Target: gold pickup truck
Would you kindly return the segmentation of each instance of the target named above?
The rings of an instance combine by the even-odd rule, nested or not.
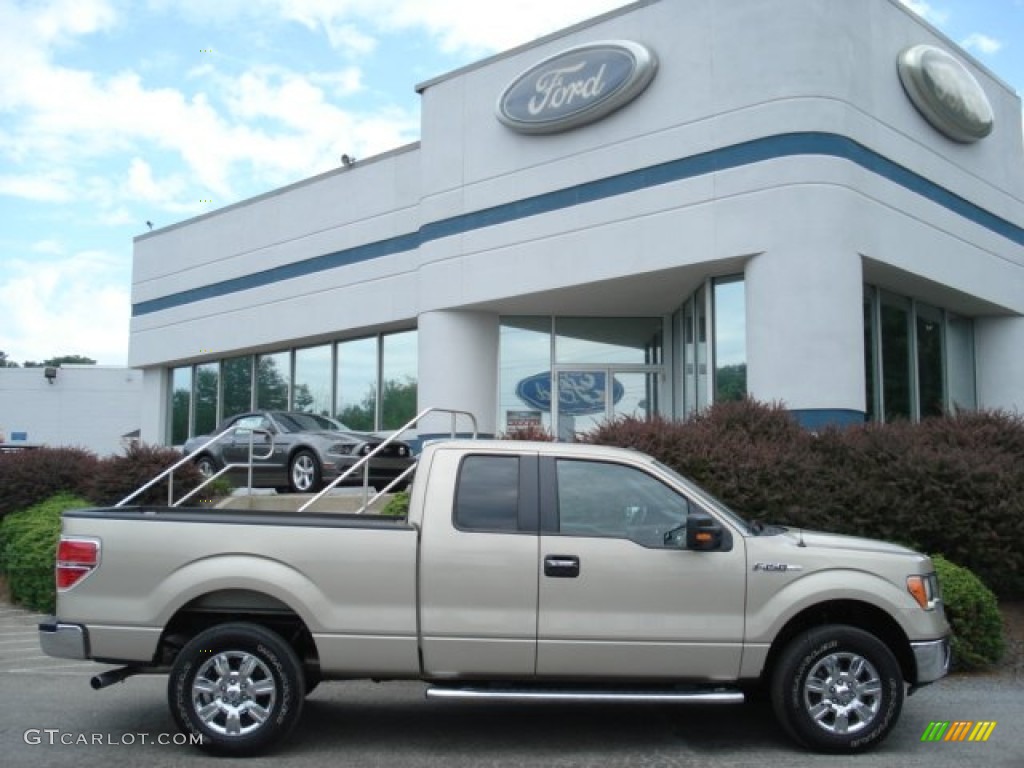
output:
[[[749,523],[684,478],[642,453],[593,445],[453,440],[426,445],[417,467],[407,517],[147,507],[79,510],[66,513],[57,553],[58,614],[39,625],[42,648],[50,655],[126,665],[92,678],[97,689],[141,671],[168,670],[168,703],[178,726],[214,753],[241,755],[259,753],[284,740],[301,716],[305,695],[323,680],[422,679],[428,697],[472,699],[650,701],[737,704],[753,689],[769,694],[782,727],[800,744],[824,752],[853,753],[879,744],[897,723],[907,692],[943,677],[949,667],[949,632],[931,560],[903,547],[877,541]]]

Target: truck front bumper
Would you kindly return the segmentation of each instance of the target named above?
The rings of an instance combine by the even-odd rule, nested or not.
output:
[[[951,660],[951,651],[950,640],[948,636],[941,639],[933,641],[911,643],[917,667],[917,678],[914,684],[920,686],[933,682],[945,676],[949,671]]]
[[[85,628],[76,624],[61,623],[56,617],[49,617],[38,625],[40,645],[44,653],[53,657],[84,660],[88,659],[88,637]]]

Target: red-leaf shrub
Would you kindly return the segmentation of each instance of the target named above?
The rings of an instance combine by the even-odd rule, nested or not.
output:
[[[0,454],[0,519],[12,512],[26,509],[42,502],[59,493],[68,493],[78,496],[86,496],[88,487],[97,470],[99,460],[96,455],[86,450],[77,448],[40,448]]]
[[[89,497],[97,504],[103,506],[115,504],[174,464],[182,459],[182,454],[170,448],[136,443],[129,446],[124,455],[105,458],[99,465],[93,481],[89,489]],[[203,478],[191,462],[175,470],[173,477],[173,500],[179,499],[201,482]],[[168,483],[166,478],[128,503],[132,505],[152,504],[165,506],[168,502]],[[198,504],[199,500],[193,499],[193,503]]]
[[[717,404],[685,422],[625,418],[604,425],[585,439],[591,442],[637,448],[661,460],[708,489],[745,517],[797,527],[820,529],[899,542],[925,552],[938,552],[974,571],[999,596],[1024,597],[1024,418],[1000,412],[961,413],[916,424],[901,422],[811,432],[800,428],[784,407],[747,401]]]

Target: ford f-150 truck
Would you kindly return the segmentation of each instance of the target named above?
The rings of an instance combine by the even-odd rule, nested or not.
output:
[[[41,647],[50,655],[126,666],[93,677],[97,689],[140,671],[169,671],[168,698],[174,720],[210,751],[238,755],[263,751],[285,738],[300,718],[305,695],[323,679],[423,680],[428,697],[475,699],[740,702],[749,689],[765,690],[786,733],[810,749],[855,753],[881,742],[897,722],[907,692],[943,677],[949,666],[948,628],[934,570],[928,557],[890,543],[749,523],[671,469],[636,451],[581,444],[451,440],[426,445],[416,470],[407,517],[148,507],[76,510],[65,513],[57,557],[58,613],[40,624]]]

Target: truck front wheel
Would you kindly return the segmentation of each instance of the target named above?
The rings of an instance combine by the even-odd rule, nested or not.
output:
[[[846,625],[828,625],[809,630],[795,637],[782,653],[772,677],[772,702],[777,717],[785,729],[793,738],[814,750],[833,753],[857,753],[872,747],[884,740],[897,721],[903,704],[905,687],[899,664],[887,646],[868,632]]]
[[[259,625],[239,622],[219,625],[203,631],[183,647],[173,664],[168,681],[168,696],[171,712],[179,728],[195,737],[197,745],[212,753],[234,756],[252,755],[265,750],[286,737],[296,725],[301,713],[305,688],[302,666],[291,646],[273,632]]]

